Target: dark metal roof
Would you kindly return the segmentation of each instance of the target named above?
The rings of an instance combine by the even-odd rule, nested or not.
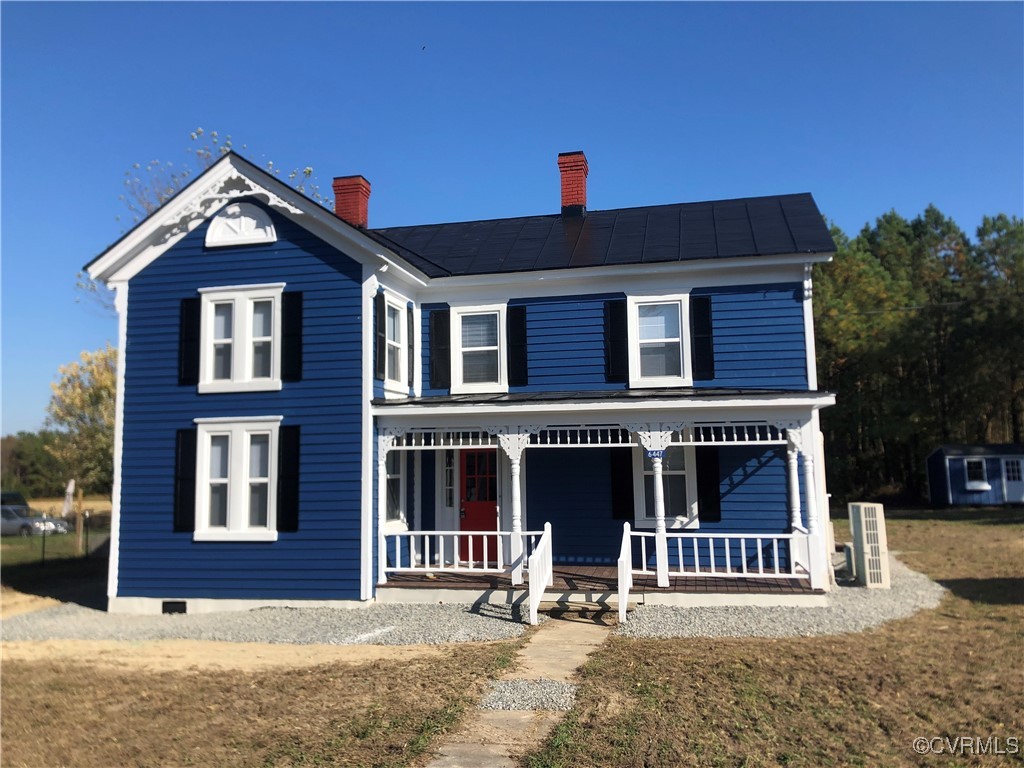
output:
[[[413,405],[425,407],[438,406],[463,405],[468,407],[484,405],[511,405],[588,402],[607,402],[611,405],[621,402],[666,399],[688,400],[722,398],[751,397],[822,396],[829,393],[812,390],[785,390],[758,388],[703,388],[684,387],[678,388],[623,389],[588,391],[546,391],[511,393],[451,395],[398,398],[375,398],[372,402],[374,406],[404,406]]]
[[[406,258],[430,276],[474,275],[568,268],[691,261],[696,260],[806,253],[834,253],[835,245],[817,205],[809,193],[586,212],[584,216],[550,215],[367,230],[367,234]]]

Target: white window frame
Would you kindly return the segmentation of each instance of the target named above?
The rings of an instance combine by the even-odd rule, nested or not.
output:
[[[255,204],[245,202],[228,204],[211,220],[205,240],[205,247],[213,248],[277,242],[276,231],[269,215]]]
[[[385,533],[403,532],[408,530],[406,469],[407,457],[405,451],[389,450],[385,462],[383,485],[380,491],[384,496],[383,512],[384,516]],[[387,514],[387,488],[388,482],[393,479],[398,479],[400,488],[399,497],[399,517],[395,519],[388,519]],[[398,473],[391,473],[386,461],[395,455],[398,465]]]
[[[688,503],[688,515],[673,515],[666,509],[665,521],[667,530],[692,530],[699,528],[695,457],[694,446],[669,446],[669,449],[679,449],[684,453],[685,470],[663,470],[663,477],[674,475],[684,475],[686,482],[686,492]],[[646,450],[638,446],[633,451],[634,528],[651,529],[656,528],[656,519],[646,517],[645,477],[648,473],[644,470],[644,458]]]
[[[408,345],[413,341],[407,338],[409,301],[398,295],[385,292],[385,316],[384,320],[385,334],[385,366],[384,387],[387,392],[405,397],[409,396],[408,373]],[[387,314],[389,309],[395,309],[399,312],[398,326],[399,342],[396,344],[387,337]],[[393,346],[398,346],[398,363],[397,378],[392,378],[388,369],[388,360],[387,351]]]
[[[274,541],[278,540],[276,506],[278,471],[278,436],[282,416],[230,418],[201,418],[193,420],[197,427],[195,525],[193,541]],[[267,527],[251,527],[248,522],[249,476],[249,454],[250,436],[263,433],[269,436],[269,466]],[[211,527],[209,502],[211,437],[225,434],[229,437],[228,510],[226,527]]]
[[[495,393],[508,393],[507,355],[506,304],[486,304],[480,305],[450,306],[451,391],[452,394]],[[466,315],[497,314],[497,346],[498,382],[464,383],[463,376],[462,321]]]
[[[282,296],[285,283],[230,286],[199,289],[201,300],[199,393],[274,391],[281,390]],[[252,326],[253,306],[256,301],[272,300],[273,304],[271,348],[271,376],[267,378],[252,378],[253,345]],[[227,380],[214,379],[214,308],[216,304],[232,304],[232,378]]]
[[[964,458],[965,488],[970,491],[986,491],[991,490],[991,485],[988,480],[986,458],[971,458]],[[982,480],[978,481],[973,481],[969,479],[969,467],[972,462],[978,462],[982,469]]]
[[[691,340],[689,309],[689,294],[668,294],[670,295],[627,296],[629,363],[629,388],[674,387],[692,385]],[[679,307],[680,317],[679,327],[680,331],[681,376],[642,377],[640,362],[639,307],[644,305],[676,303]]]

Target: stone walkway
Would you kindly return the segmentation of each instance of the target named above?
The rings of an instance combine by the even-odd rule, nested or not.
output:
[[[427,763],[426,768],[515,768],[518,757],[539,744],[562,719],[564,712],[547,710],[501,710],[476,708],[459,731],[452,734],[440,746],[434,759]],[[574,606],[570,609],[551,608],[548,621],[542,623],[518,654],[515,669],[502,677],[502,681],[515,680],[569,682],[576,669],[584,663],[587,656],[603,644],[613,624],[613,612],[590,607]]]

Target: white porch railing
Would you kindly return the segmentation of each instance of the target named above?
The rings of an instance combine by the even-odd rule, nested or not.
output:
[[[536,549],[544,531],[528,531],[517,533],[506,531],[411,531],[384,534],[386,563],[383,573],[471,572],[502,573],[517,566],[505,553],[512,551],[511,544],[512,537],[519,536],[523,539],[523,561]]]
[[[619,619],[620,623],[625,623],[628,606],[629,594],[632,587],[632,550],[630,526],[627,521],[623,526],[623,535],[618,562],[618,599]]]
[[[808,536],[802,533],[770,534],[710,534],[673,532],[666,534],[669,555],[668,572],[670,576],[688,577],[759,578],[807,578],[810,572],[808,556]],[[638,541],[640,568],[631,568],[631,575],[656,576],[656,569],[648,565],[657,534],[653,532],[631,532],[631,539]],[[632,563],[633,551],[631,544],[628,553]],[[622,552],[626,554],[626,543],[624,539]]]
[[[529,620],[531,625],[536,625],[538,621],[538,609],[547,587],[553,586],[553,567],[551,525],[547,521],[544,525],[543,534],[534,547],[528,559],[529,581]]]

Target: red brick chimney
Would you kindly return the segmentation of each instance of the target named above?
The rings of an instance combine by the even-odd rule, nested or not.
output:
[[[371,186],[368,180],[359,174],[354,176],[336,177],[333,181],[333,186],[336,215],[348,223],[360,228],[368,228],[368,202],[371,192]]]
[[[561,176],[561,207],[563,216],[581,216],[585,214],[587,197],[586,181],[588,174],[588,165],[585,155],[582,151],[559,153],[557,160]]]

